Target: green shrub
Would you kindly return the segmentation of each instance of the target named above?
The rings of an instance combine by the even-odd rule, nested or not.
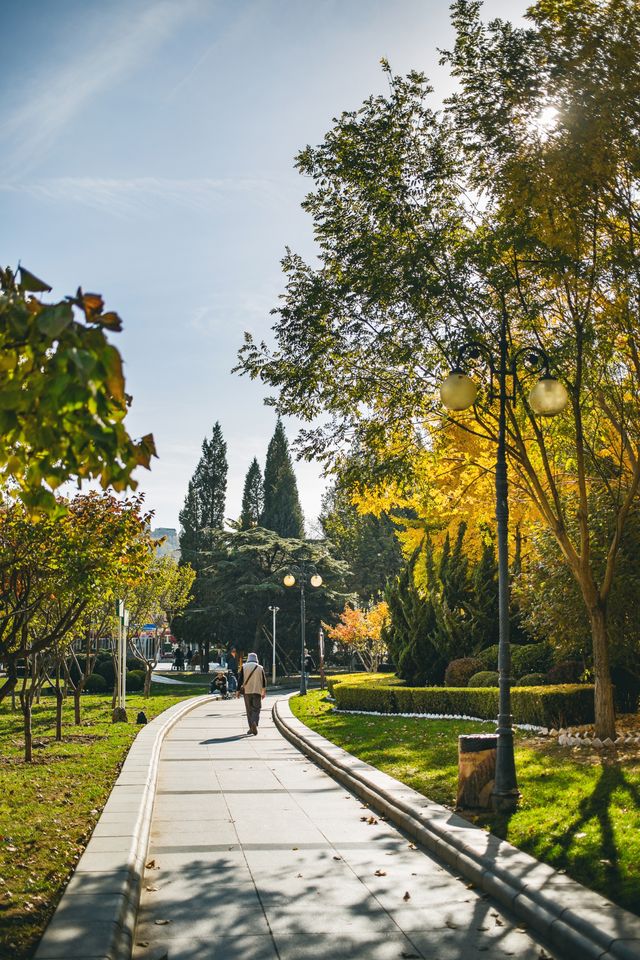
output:
[[[499,648],[498,644],[494,644],[481,651],[476,655],[477,659],[481,661],[483,670],[497,670],[498,666],[498,660]]]
[[[489,688],[498,687],[499,683],[499,675],[497,671],[480,671],[471,677],[468,682],[468,686],[472,688],[478,688],[482,687]]]
[[[369,673],[364,671],[357,673],[332,675],[326,677],[327,688],[331,697],[335,696],[334,691],[336,685],[345,682],[372,685],[390,685],[395,686],[404,685],[405,682],[399,678],[393,673]]]
[[[92,675],[87,678],[84,687],[84,691],[90,693],[101,693],[107,691],[107,683],[104,677],[99,674],[94,672]]]
[[[126,686],[129,691],[139,691],[143,689],[145,676],[145,671],[141,670],[129,670],[126,675]]]
[[[611,671],[611,675],[614,686],[615,708],[618,713],[636,713],[638,708],[638,703],[640,696],[640,679],[636,674],[632,673],[624,667],[614,666]]]
[[[553,660],[553,651],[551,645],[545,642],[522,645],[512,645],[511,652],[512,676],[518,677],[534,673],[545,673],[552,668]]]
[[[545,673],[530,673],[520,678],[517,682],[516,686],[520,687],[525,686],[544,686],[547,682]]]
[[[99,675],[104,678],[108,689],[113,689],[115,682],[115,671],[113,659],[111,658],[98,663],[94,671],[94,675]]]
[[[499,691],[494,687],[457,688],[449,687],[407,687],[343,682],[334,685],[336,704],[339,709],[392,713],[419,713],[466,716],[492,720],[497,717]],[[558,685],[553,687],[513,687],[512,692],[512,712],[517,723],[548,727],[556,727],[592,723],[594,714],[592,685]]]
[[[466,687],[471,677],[482,669],[482,663],[478,658],[468,657],[451,661],[446,668],[444,680],[447,687]]]
[[[576,660],[566,660],[558,663],[547,672],[546,677],[548,684],[574,684],[579,682],[584,673],[584,662]]]

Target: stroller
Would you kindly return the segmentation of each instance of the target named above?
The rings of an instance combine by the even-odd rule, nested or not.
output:
[[[230,697],[227,677],[224,672],[217,672],[210,685],[210,693],[213,694],[218,693],[221,699],[229,699]]]

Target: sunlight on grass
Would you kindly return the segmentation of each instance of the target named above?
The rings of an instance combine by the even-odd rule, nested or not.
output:
[[[149,700],[135,694],[127,696],[128,724],[111,724],[111,696],[82,696],[82,725],[73,726],[73,703],[67,702],[64,709],[63,742],[55,742],[53,698],[43,697],[40,705],[33,705],[34,762],[26,765],[22,759],[23,743],[22,717],[20,712],[11,713],[7,701],[0,705],[0,922],[0,956],[11,956],[12,960],[23,960],[31,955],[62,892],[70,874],[86,845],[130,746],[140,728],[135,722],[138,711],[144,710],[149,720],[184,698],[207,692],[207,687],[154,685]]]
[[[567,873],[575,879],[634,912],[640,912],[640,757],[637,751],[615,759],[558,748],[557,743],[516,731],[516,761],[522,798],[518,811],[509,818],[486,814],[474,820],[539,859]],[[294,697],[290,702],[293,713],[303,722],[329,740],[437,802],[453,808],[457,782],[457,735],[492,729],[494,725],[467,721],[337,714],[323,692],[311,691],[306,698]]]

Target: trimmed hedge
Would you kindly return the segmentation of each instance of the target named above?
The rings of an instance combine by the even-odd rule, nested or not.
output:
[[[524,686],[543,686],[547,684],[546,675],[543,673],[530,673],[520,678],[517,682],[517,686],[521,687]]]
[[[126,686],[129,691],[139,691],[144,688],[145,671],[139,670],[129,670],[126,674]]]
[[[482,670],[483,666],[482,661],[474,657],[466,657],[450,661],[446,669],[444,678],[445,686],[450,687],[465,687],[469,685],[470,678]]]
[[[336,685],[346,682],[352,684],[360,684],[377,685],[381,684],[391,686],[404,686],[405,681],[399,678],[393,673],[368,673],[364,671],[358,673],[333,675],[325,677],[329,693],[332,697],[336,696],[334,692]]]
[[[95,672],[86,679],[84,687],[84,691],[88,693],[102,693],[107,691],[107,682],[104,677]]]
[[[519,677],[534,673],[545,673],[552,668],[553,660],[553,650],[548,643],[542,642],[531,644],[511,646],[511,664],[512,676]]]
[[[334,695],[338,709],[390,713],[422,713],[470,716],[494,721],[498,712],[498,690],[494,688],[408,687],[384,685],[384,681],[368,685],[346,681],[333,684]],[[512,711],[516,723],[527,723],[548,728],[591,723],[594,717],[593,689],[592,685],[562,685],[553,687],[548,686],[512,688]]]
[[[493,671],[498,669],[499,644],[494,644],[480,651],[476,656],[482,663],[484,670],[489,670]]]
[[[469,680],[467,686],[472,688],[483,687],[493,688],[499,686],[499,673],[496,671],[480,671],[472,676]]]
[[[548,684],[557,684],[578,683],[583,675],[585,670],[583,661],[573,660],[565,660],[558,663],[547,672],[546,679]]]

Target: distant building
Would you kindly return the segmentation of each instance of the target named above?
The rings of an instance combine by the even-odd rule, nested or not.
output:
[[[154,539],[158,539],[165,538],[163,543],[157,549],[157,557],[170,556],[177,560],[181,559],[177,531],[175,528],[157,528],[151,531]]]

